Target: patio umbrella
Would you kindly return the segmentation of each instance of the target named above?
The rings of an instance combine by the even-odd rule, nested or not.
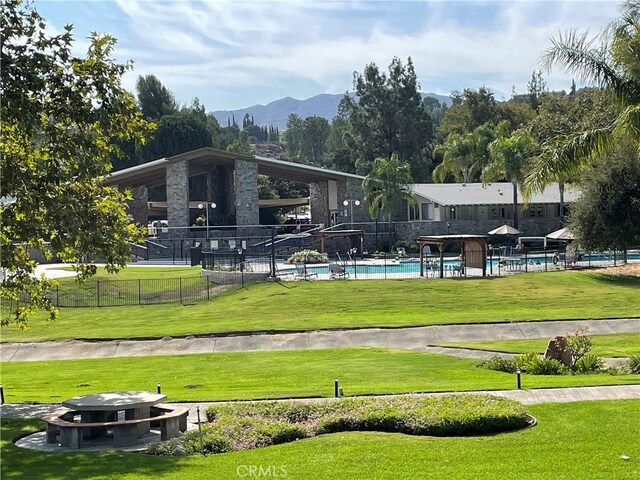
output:
[[[575,238],[572,232],[567,228],[563,228],[561,229],[550,233],[550,234],[546,235],[546,238],[554,240],[574,240]]]
[[[517,235],[522,233],[522,232],[515,228],[509,225],[506,224],[488,232],[488,235]]]

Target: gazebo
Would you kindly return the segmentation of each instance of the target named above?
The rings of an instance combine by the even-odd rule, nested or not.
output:
[[[424,277],[424,245],[434,245],[438,247],[440,258],[439,268],[440,278],[444,278],[444,251],[447,246],[452,243],[458,243],[461,247],[461,258],[463,267],[473,267],[482,269],[482,277],[486,276],[487,248],[487,235],[437,235],[433,236],[421,236],[417,238],[420,254],[420,276]]]

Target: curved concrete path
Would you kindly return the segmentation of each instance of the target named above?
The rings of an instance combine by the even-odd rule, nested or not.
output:
[[[522,390],[471,391],[467,392],[445,392],[425,393],[419,395],[432,396],[467,394],[475,394],[494,395],[515,400],[527,405],[543,403],[606,400],[640,399],[640,385],[618,385],[612,386],[577,387]],[[39,418],[51,414],[60,408],[61,404],[5,404],[0,406],[0,415],[4,418]],[[210,406],[221,402],[194,402],[169,404],[189,408],[189,422],[197,425],[197,411],[196,407],[200,407],[201,421],[206,418],[206,409]],[[310,401],[327,400],[327,398],[314,398],[310,399],[301,399],[295,401]]]
[[[248,351],[266,351],[363,346],[431,351],[435,348],[427,345],[459,341],[542,338],[558,335],[586,326],[591,334],[602,334],[640,332],[640,318],[620,318],[618,319],[515,322],[511,323],[441,325],[400,328],[370,328],[351,330],[320,330],[290,333],[255,333],[205,336],[201,337],[169,338],[146,340],[81,341],[62,341],[0,344],[0,360],[8,362],[119,357]]]

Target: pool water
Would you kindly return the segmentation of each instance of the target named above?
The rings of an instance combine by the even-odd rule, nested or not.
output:
[[[386,264],[356,263],[355,268],[351,262],[346,262],[345,270],[351,277],[359,275],[381,275],[394,274],[419,275],[420,269],[420,263],[418,259],[408,259],[404,261],[390,261]],[[525,257],[495,257],[487,261],[486,266],[487,272],[491,271],[495,272],[516,269],[525,269],[525,264],[532,267],[545,268],[545,254],[535,254]],[[581,266],[588,266],[590,262],[613,262],[613,255],[599,253],[601,254],[584,254],[582,260],[574,263]],[[461,266],[459,258],[445,258],[443,262],[443,271],[450,273],[457,272]],[[316,267],[307,266],[308,271],[320,274],[329,274],[328,266]],[[425,265],[425,272],[439,269],[439,259],[431,260]],[[629,253],[627,257],[629,261],[640,261],[640,253]],[[547,268],[553,268],[553,254],[549,253],[546,257]],[[617,255],[618,263],[622,261],[620,253]],[[560,259],[559,265],[564,265],[564,260]],[[506,261],[506,263],[500,264],[500,261]]]

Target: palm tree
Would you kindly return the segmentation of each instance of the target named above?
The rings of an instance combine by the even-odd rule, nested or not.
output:
[[[387,217],[390,225],[392,220],[392,212],[405,200],[410,204],[415,204],[416,200],[410,188],[412,181],[410,167],[408,163],[399,159],[395,151],[390,158],[379,157],[374,160],[372,170],[363,182],[364,200],[368,207],[370,218],[376,218],[380,212]]]
[[[508,137],[502,134],[488,145],[489,157],[489,162],[483,172],[483,181],[491,181],[495,180],[506,179],[512,183],[513,187],[513,217],[514,227],[518,229],[518,185],[522,184],[524,180],[526,172],[530,164],[530,160],[537,152],[537,144],[532,136],[523,130],[518,130]]]
[[[637,146],[640,142],[640,0],[629,0],[623,5],[621,17],[613,22],[600,36],[590,39],[586,35],[571,31],[553,41],[551,48],[544,54],[543,61],[548,69],[554,64],[558,63],[581,80],[598,86],[608,92],[618,107],[618,114],[614,121],[603,127],[564,137],[560,148],[554,148],[551,144],[544,147],[542,154],[534,164],[531,172],[526,179],[527,187],[532,190],[541,190],[549,183],[563,177],[571,177],[577,174],[587,162],[601,155],[619,140],[624,139],[630,140]]]
[[[444,156],[442,163],[435,168],[432,174],[433,179],[438,182],[444,182],[448,174],[452,175],[456,181],[466,183],[475,179],[477,173],[482,171],[488,160],[487,149],[489,143],[495,139],[495,126],[488,121],[471,132],[460,134],[453,133],[449,135],[443,144],[436,147],[433,153]]]

